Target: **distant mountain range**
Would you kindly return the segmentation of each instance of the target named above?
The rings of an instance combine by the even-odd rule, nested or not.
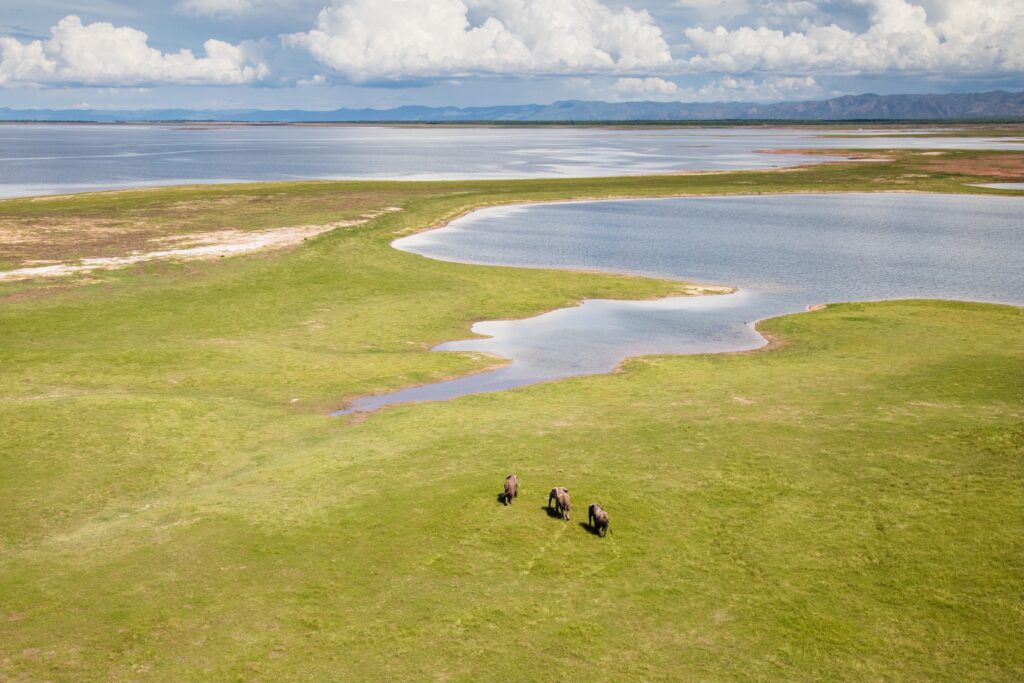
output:
[[[390,109],[340,109],[329,111],[280,110],[201,110],[181,109],[118,111],[94,110],[0,109],[0,121],[71,121],[94,122],[197,121],[289,123],[294,122],[405,122],[410,123],[481,122],[532,123],[574,122],[764,121],[1007,120],[1024,120],[1024,92],[1013,93],[1001,90],[983,93],[927,95],[883,95],[867,94],[816,101],[785,102],[768,104],[735,102],[708,103],[563,101],[548,105],[521,105],[486,107],[441,107],[407,106]]]

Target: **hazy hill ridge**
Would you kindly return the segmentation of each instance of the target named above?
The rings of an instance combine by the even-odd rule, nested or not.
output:
[[[1000,90],[982,93],[927,95],[883,95],[867,94],[816,101],[785,102],[768,104],[733,102],[718,103],[561,101],[548,105],[520,105],[485,107],[442,107],[408,106],[391,109],[341,109],[330,111],[280,110],[203,110],[179,109],[120,111],[88,110],[24,110],[0,108],[0,121],[75,121],[98,122],[133,121],[333,122],[561,122],[749,120],[808,121],[877,120],[1024,120],[1024,92],[1014,93]]]

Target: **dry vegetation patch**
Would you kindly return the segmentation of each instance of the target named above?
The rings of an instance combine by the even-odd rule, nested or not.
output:
[[[956,156],[934,156],[925,163],[919,164],[918,167],[924,170],[973,176],[982,176],[1012,180],[1024,179],[1024,153],[1013,152],[998,154],[966,157]]]
[[[226,254],[237,253],[240,242],[251,241],[262,247],[293,243],[292,237],[299,233],[299,240],[324,231],[363,223],[394,209],[394,194],[367,188],[362,191],[326,191],[316,184],[268,191],[265,187],[174,188],[159,190],[110,192],[75,196],[32,198],[0,201],[0,272],[39,266],[79,263],[84,260],[132,258],[173,247],[203,247],[221,244],[231,247]],[[159,257],[192,255],[163,255]]]
[[[98,270],[109,270],[151,261],[170,260],[190,260],[220,258],[261,250],[287,247],[332,230],[360,225],[385,213],[400,210],[398,207],[388,207],[382,210],[364,213],[360,218],[321,224],[293,226],[263,230],[250,231],[233,229],[209,232],[159,236],[150,236],[142,241],[152,250],[147,251],[133,250],[124,255],[87,258],[65,261],[50,259],[34,259],[23,261],[24,267],[0,272],[0,281],[12,281],[56,277],[86,273]],[[130,240],[103,243],[113,251],[118,246],[125,248]],[[89,229],[78,226],[68,228],[69,232],[81,231],[91,233]],[[115,227],[111,231],[115,236],[120,234]]]
[[[902,169],[915,172],[902,173],[896,178],[880,175],[875,180],[881,182],[893,182],[906,185],[906,179],[928,178],[930,173],[1008,180],[1024,179],[1024,152],[1009,151],[917,150],[896,149],[876,150],[849,150],[796,148],[762,150],[767,153],[780,154],[796,154],[816,156],[837,157],[832,163],[839,163],[851,161],[864,162],[891,162],[895,170]]]

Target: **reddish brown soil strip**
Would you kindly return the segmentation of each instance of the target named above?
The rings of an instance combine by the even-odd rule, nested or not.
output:
[[[816,156],[836,157],[835,162],[851,161],[867,161],[888,162],[893,161],[896,157],[877,150],[855,150],[812,148],[783,148],[781,149],[772,149],[758,150],[759,153],[772,154],[786,154]]]
[[[983,157],[967,158],[950,158],[934,157],[925,162],[915,165],[915,167],[924,170],[960,174],[970,176],[981,176],[1005,179],[1024,180],[1024,153],[1011,152],[994,155],[987,155]]]
[[[801,149],[778,149],[762,150],[767,153],[812,155],[819,156],[844,156],[847,160],[864,161],[899,161],[909,169],[977,177],[987,177],[1005,179],[1024,180],[1024,152],[1008,151],[993,151],[988,153],[964,155],[958,150],[935,151],[895,150],[866,150],[859,152],[855,150],[817,149]],[[918,176],[906,175],[906,177],[924,177]]]

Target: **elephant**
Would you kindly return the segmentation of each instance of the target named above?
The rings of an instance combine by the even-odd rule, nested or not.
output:
[[[504,484],[504,492],[502,496],[502,500],[505,505],[512,505],[512,500],[518,496],[518,477],[514,474],[509,474],[506,478]]]
[[[604,537],[607,533],[609,528],[609,515],[599,504],[595,503],[589,506],[588,513],[588,521],[592,529],[595,530],[600,537]]]
[[[570,517],[571,504],[568,489],[563,487],[554,487],[549,494],[548,507],[550,509],[552,500],[555,502],[555,511],[560,514],[563,520],[568,521]]]

